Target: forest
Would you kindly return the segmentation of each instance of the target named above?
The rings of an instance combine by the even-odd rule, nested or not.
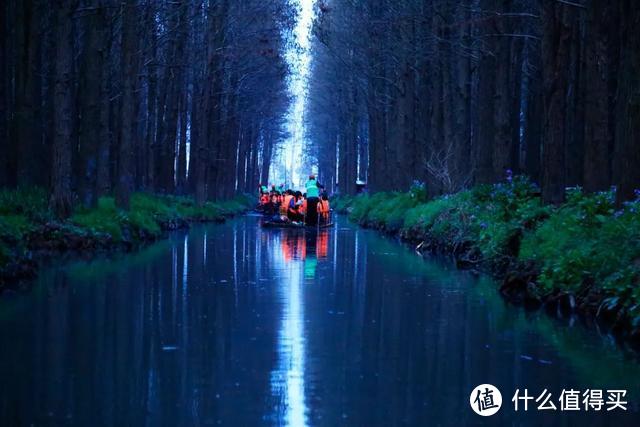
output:
[[[290,98],[286,84],[289,69],[283,55],[295,17],[287,2],[248,0],[163,1],[159,0],[6,0],[0,8],[0,188],[46,187],[50,195],[49,204],[59,217],[70,216],[75,205],[94,207],[101,196],[114,195],[118,206],[126,209],[133,191],[194,196],[197,201],[229,199],[237,193],[253,191],[260,181],[268,181],[271,154],[283,135],[282,125]]]
[[[508,174],[524,174],[540,185],[545,202],[558,204],[565,200],[565,188],[580,186],[592,193],[616,187],[618,204],[635,198],[634,190],[640,187],[640,42],[640,3],[634,0],[362,0],[327,0],[318,2],[314,34],[314,51],[306,118],[309,144],[307,156],[318,161],[322,179],[346,194],[354,194],[356,180],[366,182],[371,191],[406,190],[416,180],[426,183],[430,196],[459,191],[474,185],[503,181]]]
[[[640,37],[640,0],[1,0],[0,5],[0,426],[260,425],[299,426],[475,425],[491,414],[498,425],[592,426],[640,426]]]
[[[545,202],[558,204],[565,199],[565,188],[579,186],[592,193],[616,187],[618,202],[631,199],[640,183],[640,149],[640,37],[635,30],[640,22],[640,6],[634,0],[402,0],[318,0],[312,34],[312,62],[304,120],[306,125],[305,164],[318,166],[322,182],[351,195],[360,179],[373,191],[408,189],[414,181],[426,182],[431,195],[455,192],[477,184],[501,181],[507,173],[524,174],[540,185]],[[287,85],[291,70],[284,53],[296,41],[290,36],[296,19],[296,8],[287,1],[202,0],[198,1],[116,0],[7,0],[1,8],[0,89],[0,187],[39,186],[50,190],[50,205],[62,217],[70,215],[73,205],[94,206],[101,195],[112,194],[123,208],[133,191],[192,195],[198,201],[226,199],[239,192],[252,192],[259,183],[269,183],[272,156],[287,136],[286,122],[292,97]]]

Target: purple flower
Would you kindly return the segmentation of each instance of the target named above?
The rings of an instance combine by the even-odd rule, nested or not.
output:
[[[484,229],[488,228],[487,227],[487,224],[484,222],[480,224],[480,227]]]
[[[507,169],[506,172],[506,178],[507,182],[511,183],[513,180],[513,171],[511,169]]]

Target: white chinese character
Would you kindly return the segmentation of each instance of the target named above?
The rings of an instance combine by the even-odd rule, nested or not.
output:
[[[587,412],[590,408],[596,411],[600,411],[604,405],[603,392],[602,390],[594,390],[596,389],[591,390],[587,389],[583,394],[583,402],[584,408]]]
[[[567,391],[563,389],[559,398],[561,411],[579,411],[580,409],[579,404],[580,392],[576,390],[571,389]]]
[[[540,402],[542,399],[542,403],[538,406],[537,410],[557,410],[557,408],[551,400],[550,400],[552,396],[547,390],[548,389],[544,389],[544,391],[536,398],[536,402]]]
[[[626,401],[622,401],[622,398],[626,396],[627,390],[607,390],[608,395],[607,398],[607,405],[609,406],[606,411],[610,411],[619,408],[625,411],[628,410],[626,406],[628,402]]]
[[[520,389],[517,389],[513,396],[512,400],[514,403],[514,407],[515,411],[519,411],[518,405],[518,401],[520,400],[524,401],[524,411],[528,411],[528,401],[534,399],[533,396],[529,396],[528,393],[528,389],[524,389],[524,393],[523,396],[519,396]]]

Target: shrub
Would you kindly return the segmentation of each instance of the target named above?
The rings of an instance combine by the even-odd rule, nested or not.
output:
[[[592,284],[619,296],[614,302],[624,304],[632,308],[640,302],[640,293],[638,285],[640,254],[640,203],[637,201],[629,203],[621,210],[615,211],[614,203],[615,195],[613,191],[585,195],[580,189],[573,189],[568,194],[567,203],[552,213],[549,219],[536,230],[524,236],[520,258],[535,260],[541,267],[540,284],[548,291],[557,288],[576,291],[586,284]]]
[[[92,232],[98,232],[110,234],[116,241],[122,240],[123,234],[122,229],[122,225],[125,219],[125,214],[116,208],[114,198],[110,197],[102,197],[98,200],[96,208],[90,209],[80,208],[70,219],[71,222]]]
[[[539,189],[526,178],[508,176],[507,182],[491,185],[482,185],[451,195],[445,195],[428,201],[425,184],[415,183],[408,193],[380,193],[355,197],[349,202],[352,208],[350,218],[362,224],[376,227],[395,232],[399,230],[404,237],[418,239],[427,236],[453,244],[470,244],[476,247],[485,258],[494,258],[512,255],[518,250],[519,237],[524,230],[535,229],[549,214],[551,208],[543,206],[539,193]]]
[[[340,195],[331,199],[331,206],[333,210],[339,213],[347,213],[350,208],[351,208],[355,198],[353,196],[345,195]]]
[[[452,209],[453,205],[450,198],[440,197],[429,203],[420,204],[408,210],[405,217],[403,228],[411,233],[423,235],[431,230],[439,216],[442,215],[445,210]]]
[[[32,230],[34,226],[24,214],[10,214],[8,215],[0,215],[0,239],[17,241],[21,239],[23,235]]]
[[[48,207],[48,199],[45,190],[35,187],[21,187],[17,189],[4,189],[0,190],[0,215],[23,215],[30,220],[34,220],[41,221],[46,220],[52,217]]]

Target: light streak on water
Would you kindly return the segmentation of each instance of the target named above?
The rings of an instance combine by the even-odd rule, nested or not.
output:
[[[281,252],[277,249],[279,245],[278,238],[270,243],[276,246],[272,252],[274,256],[273,263],[281,269],[281,278],[279,282],[279,292],[283,307],[278,335],[277,351],[278,361],[275,369],[271,374],[271,383],[272,393],[276,400],[275,410],[278,424],[297,427],[308,425],[307,414],[307,407],[305,399],[305,371],[306,343],[304,327],[305,317],[302,287],[303,269],[304,261],[299,259],[285,260]]]

